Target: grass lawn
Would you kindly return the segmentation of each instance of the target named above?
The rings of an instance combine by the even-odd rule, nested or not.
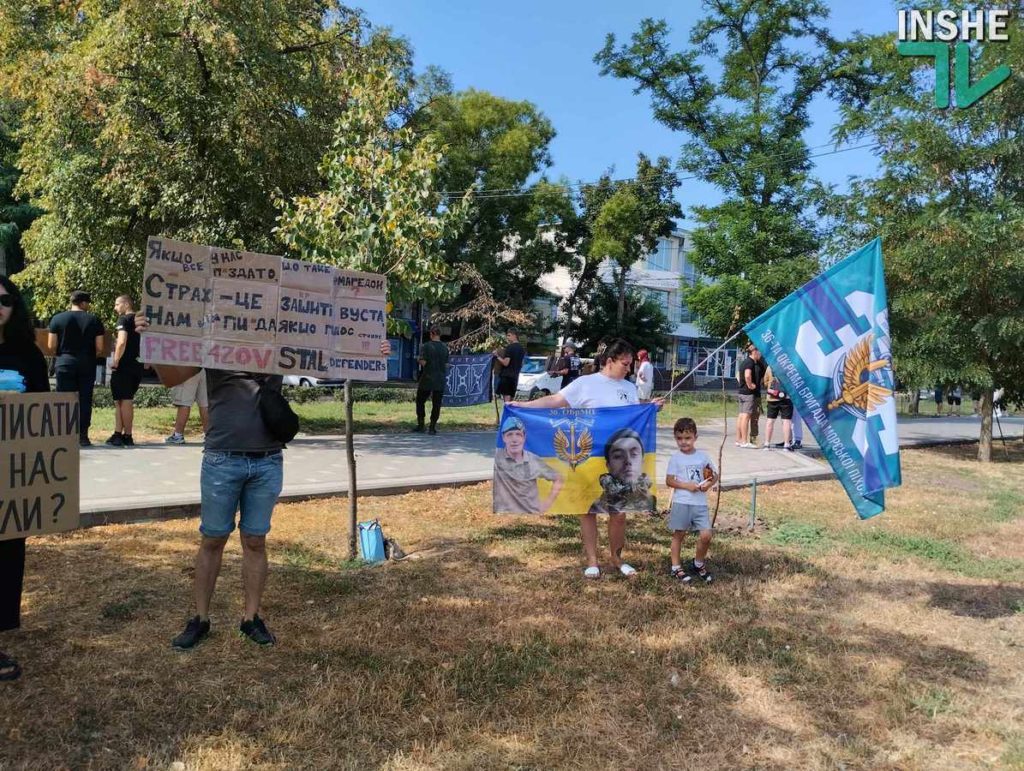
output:
[[[409,431],[415,424],[415,404],[410,402],[357,401],[354,406],[355,432],[387,433]],[[291,404],[300,418],[301,431],[310,434],[339,434],[344,432],[344,405],[341,401],[327,400]],[[465,431],[494,430],[496,426],[495,409],[493,403],[467,407],[442,409],[439,426],[446,431]],[[136,408],[133,433],[136,439],[147,441],[163,438],[170,434],[173,428],[176,411],[173,407]],[[659,425],[672,425],[676,418],[686,415],[699,419],[722,417],[721,401],[697,401],[692,397],[683,395],[674,397],[673,403],[659,414]],[[93,441],[104,441],[114,429],[114,412],[112,407],[94,409],[90,435]],[[201,432],[198,409],[193,407],[185,434],[195,439]],[[729,402],[730,415],[734,412],[732,400]]]
[[[0,767],[169,769],[308,768],[468,769],[743,768],[1024,768],[1024,494],[1020,485],[1024,451],[1018,444],[1011,459],[979,466],[972,447],[904,452],[904,486],[888,495],[888,513],[860,523],[836,482],[793,483],[761,488],[758,498],[765,525],[754,534],[724,527],[712,546],[713,586],[683,587],[666,576],[669,536],[659,520],[632,521],[627,558],[642,571],[632,582],[611,574],[591,583],[583,579],[576,521],[493,517],[488,485],[361,500],[361,518],[377,517],[412,555],[405,561],[366,568],[344,562],[344,498],[278,506],[268,547],[272,569],[263,613],[281,641],[274,650],[255,649],[234,634],[240,611],[239,548],[231,541],[214,604],[214,636],[190,655],[168,647],[189,612],[191,561],[196,541],[195,520],[98,528],[30,541],[22,632],[3,635],[2,646],[18,655],[27,673],[17,684],[0,684]],[[721,524],[741,523],[748,505],[746,492],[724,495]]]

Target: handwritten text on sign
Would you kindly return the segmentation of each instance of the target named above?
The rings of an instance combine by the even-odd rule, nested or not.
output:
[[[142,358],[146,363],[184,365],[267,373],[378,381],[387,380],[387,361],[378,353],[386,335],[386,279],[379,275],[346,270],[270,255],[203,246],[154,237],[148,241],[141,306],[151,325],[142,340]]]
[[[0,392],[0,540],[60,532],[77,528],[79,523],[79,407],[77,394],[59,393],[38,393],[20,394]]]

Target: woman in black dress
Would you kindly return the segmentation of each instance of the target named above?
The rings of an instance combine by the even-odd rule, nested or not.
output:
[[[23,380],[25,392],[45,392],[50,390],[45,360],[35,343],[34,333],[22,295],[17,288],[6,276],[0,275],[0,377],[0,381],[8,382],[19,374]],[[25,560],[25,539],[0,540],[0,633],[20,627],[20,608]],[[16,660],[0,650],[0,681],[17,679],[22,672]]]

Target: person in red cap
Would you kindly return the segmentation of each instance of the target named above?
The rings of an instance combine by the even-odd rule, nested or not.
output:
[[[638,364],[636,376],[636,384],[639,400],[642,402],[647,402],[651,400],[654,388],[654,368],[649,359],[649,355],[647,350],[641,349],[637,355]]]

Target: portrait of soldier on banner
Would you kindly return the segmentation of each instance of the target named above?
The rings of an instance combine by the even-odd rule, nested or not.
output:
[[[634,405],[614,408],[529,410],[511,404],[506,406],[497,436],[493,482],[493,512],[500,514],[552,514],[569,515],[629,513],[653,513],[655,509],[656,406]]]

